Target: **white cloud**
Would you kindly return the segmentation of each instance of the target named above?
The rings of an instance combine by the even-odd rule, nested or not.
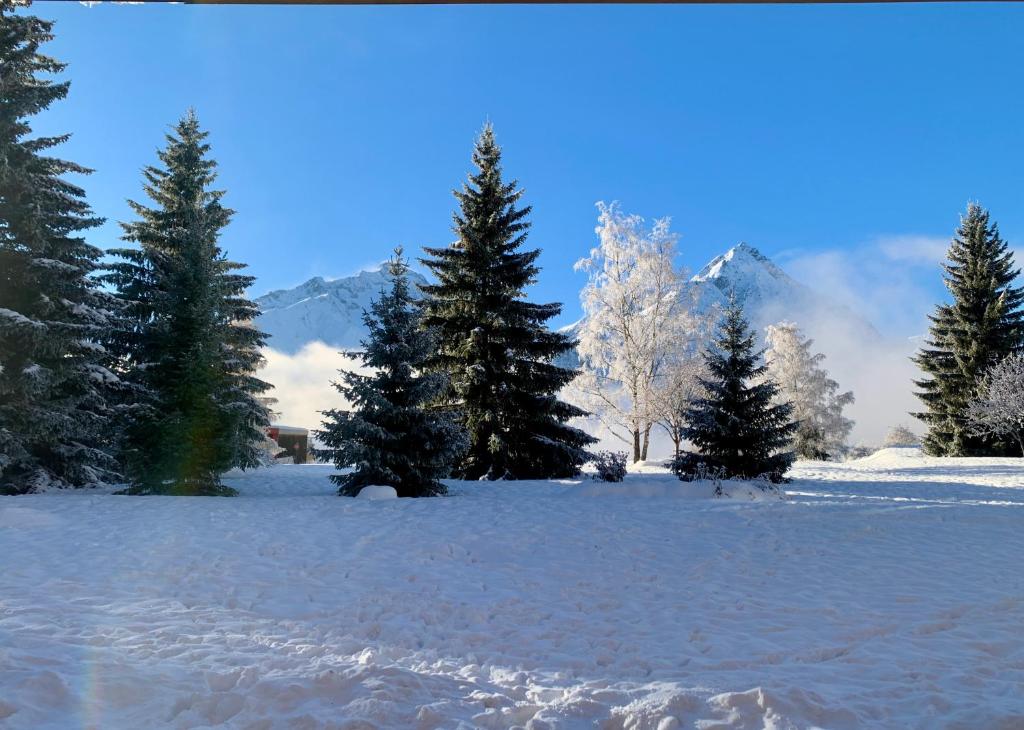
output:
[[[856,247],[803,253],[798,251],[792,252],[780,263],[793,277],[857,312],[870,321],[886,336],[905,338],[922,333],[927,325],[926,315],[934,305],[942,273],[939,264],[944,258],[948,243],[936,237],[916,235],[896,235],[880,237]]]
[[[340,352],[335,348],[318,341],[309,343],[296,353],[291,355],[269,348],[264,349],[266,364],[258,373],[259,377],[275,386],[268,394],[278,400],[275,410],[280,414],[276,421],[283,424],[308,428],[312,430],[320,427],[322,420],[320,411],[333,408],[345,408],[349,405],[330,383],[340,378],[338,371],[342,369],[367,372],[358,362]]]
[[[884,256],[893,261],[903,261],[918,264],[934,265],[944,261],[950,242],[948,237],[917,235],[889,235],[877,238],[874,243]]]
[[[948,239],[916,234],[880,236],[855,247],[802,253],[798,251],[789,252],[781,264],[793,277],[855,311],[876,326],[883,335],[882,340],[862,338],[837,322],[830,322],[828,313],[809,312],[801,324],[815,337],[817,349],[826,355],[826,366],[843,389],[853,389],[856,400],[848,414],[857,421],[853,436],[855,442],[878,444],[891,425],[913,422],[907,413],[918,409],[920,404],[914,393],[913,381],[919,374],[910,358],[920,343],[917,338],[927,331],[927,316],[939,299],[942,273],[940,266],[948,247]]]

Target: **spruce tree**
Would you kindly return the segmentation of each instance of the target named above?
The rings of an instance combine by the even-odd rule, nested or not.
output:
[[[352,406],[352,410],[326,410],[324,427],[316,436],[327,447],[316,452],[320,458],[332,461],[339,469],[355,466],[349,473],[331,475],[343,496],[355,496],[367,485],[391,485],[401,497],[422,497],[446,494],[446,488],[439,480],[450,473],[454,461],[466,445],[464,435],[446,411],[431,406],[448,384],[444,373],[424,371],[429,357],[436,349],[436,333],[422,328],[419,309],[410,291],[407,264],[399,247],[387,268],[392,279],[391,292],[383,292],[363,318],[369,334],[358,357],[373,371],[371,375],[342,371],[342,382],[333,384]]]
[[[971,202],[952,240],[947,256],[944,281],[952,296],[952,303],[938,305],[930,318],[929,339],[913,359],[926,377],[915,381],[926,410],[915,415],[929,426],[922,443],[927,453],[942,456],[977,456],[1016,455],[1012,444],[1004,439],[973,434],[967,419],[967,410],[971,401],[978,396],[985,372],[993,365],[1024,346],[1024,289],[1012,285],[1020,270],[1013,266],[1013,255],[986,210]]]
[[[694,401],[685,411],[685,436],[713,466],[722,467],[729,477],[752,478],[767,474],[772,481],[781,481],[794,459],[794,453],[785,450],[798,424],[791,421],[792,407],[789,403],[773,403],[779,387],[765,376],[766,366],[760,363],[761,353],[754,351],[754,336],[734,296],[726,310],[713,348],[704,354],[709,375],[699,380],[706,394]]]
[[[520,250],[527,236],[529,207],[516,207],[523,194],[516,181],[502,181],[501,152],[489,123],[477,140],[472,158],[476,169],[461,190],[453,192],[461,208],[453,217],[457,241],[446,248],[425,248],[430,258],[422,260],[435,274],[439,283],[424,287],[424,325],[438,329],[440,338],[433,366],[450,375],[448,402],[458,410],[469,439],[468,450],[455,475],[467,479],[520,479],[575,476],[589,456],[585,448],[596,440],[565,422],[586,413],[557,398],[558,391],[574,379],[579,371],[555,365],[553,359],[571,350],[575,343],[563,334],[549,330],[544,323],[561,312],[561,304],[538,304],[525,301],[525,288],[534,282],[539,271],[535,263],[540,250]]]
[[[106,356],[100,342],[108,327],[114,303],[91,275],[102,252],[84,241],[83,232],[102,222],[92,214],[81,188],[66,179],[67,174],[88,174],[86,167],[48,155],[48,151],[67,140],[69,135],[33,138],[29,118],[67,95],[70,82],[57,82],[48,77],[61,72],[66,65],[40,53],[40,46],[52,39],[52,23],[14,10],[26,4],[0,0],[0,493],[26,493],[47,486],[83,486],[115,478],[116,467],[107,450],[110,431],[108,397],[117,379],[105,365]]]
[[[253,375],[262,362],[260,351],[266,336],[251,325],[259,310],[244,295],[254,278],[237,272],[245,266],[227,259],[217,240],[234,212],[221,205],[224,192],[208,189],[215,179],[216,163],[207,157],[209,146],[193,112],[189,112],[166,137],[168,146],[157,154],[163,165],[144,168],[144,189],[155,205],[130,204],[141,220],[122,224],[125,239],[140,246],[111,251],[122,260],[112,265],[106,280],[115,285],[124,302],[127,325],[113,333],[112,340],[138,401],[129,409],[122,460],[131,484],[128,492],[221,495],[234,493],[219,482],[219,475],[233,467],[249,468],[259,464],[259,446],[267,425],[267,410],[258,395],[271,387]]]

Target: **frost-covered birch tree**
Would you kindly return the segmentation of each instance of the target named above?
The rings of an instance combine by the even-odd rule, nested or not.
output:
[[[968,405],[967,418],[971,430],[978,435],[1015,440],[1024,456],[1024,353],[1019,352],[1007,356],[989,369],[983,380],[980,395]]]
[[[658,219],[648,229],[640,216],[624,214],[616,202],[608,205],[598,202],[599,218],[595,231],[600,243],[575,264],[590,276],[581,296],[585,316],[580,324],[578,349],[582,372],[573,389],[613,436],[632,446],[633,461],[646,460],[651,428],[663,415],[657,389],[671,362],[695,331],[684,271],[675,265],[677,235],[671,232],[669,218]]]
[[[687,426],[684,413],[695,400],[707,394],[700,381],[709,375],[703,354],[711,344],[711,339],[720,314],[720,310],[716,307],[706,312],[696,312],[691,307],[686,323],[688,329],[677,333],[679,337],[654,385],[654,406],[657,414],[656,423],[666,432],[673,444],[675,458],[679,455]]]
[[[842,415],[843,409],[855,400],[852,392],[839,392],[839,384],[832,379],[822,365],[824,354],[812,352],[813,340],[806,338],[795,324],[786,322],[767,326],[765,358],[766,376],[778,385],[776,402],[791,402],[797,427],[793,435],[793,450],[802,458],[823,459],[835,456],[845,448],[845,441],[855,423]]]
[[[665,368],[666,372],[655,385],[655,405],[657,416],[656,422],[666,433],[673,443],[674,457],[679,455],[687,424],[684,414],[685,409],[704,392],[699,379],[707,375],[702,357],[682,357]]]

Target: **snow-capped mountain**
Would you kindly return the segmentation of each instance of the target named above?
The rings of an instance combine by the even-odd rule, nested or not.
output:
[[[817,340],[835,332],[857,341],[878,339],[879,334],[869,322],[844,306],[792,278],[754,247],[741,243],[709,262],[691,281],[699,307],[705,310],[715,305],[724,306],[733,290],[757,332],[762,335],[764,326],[783,320],[794,321]],[[365,333],[361,315],[389,284],[387,273],[381,269],[332,280],[316,277],[292,289],[274,291],[254,300],[263,312],[256,324],[272,336],[268,345],[279,351],[294,353],[310,342],[318,340],[338,349],[357,348]],[[426,283],[422,275],[410,271],[410,279],[415,284]],[[571,336],[577,331],[574,324],[561,329]],[[561,359],[561,364],[573,365],[575,357]]]
[[[690,282],[695,288],[699,308],[706,310],[713,306],[725,306],[733,291],[756,332],[763,333],[764,326],[784,320],[795,322],[813,337],[820,338],[825,328],[842,332],[849,338],[859,340],[877,340],[881,336],[871,323],[848,308],[825,295],[795,280],[755,248],[745,243],[740,243],[708,263]]]
[[[257,326],[270,335],[268,346],[276,350],[292,354],[310,342],[318,340],[338,349],[355,349],[367,333],[362,320],[363,313],[383,291],[390,289],[390,279],[382,267],[372,271],[363,271],[355,275],[331,280],[315,277],[292,289],[274,291],[257,298],[255,302],[262,312],[255,322]],[[410,271],[409,276],[411,283],[418,285],[426,282],[422,275]]]

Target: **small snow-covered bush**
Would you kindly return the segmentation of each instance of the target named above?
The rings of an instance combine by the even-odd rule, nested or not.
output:
[[[727,479],[772,484],[782,484],[787,481],[784,475],[779,472],[766,472],[755,477],[744,476],[736,474],[730,474],[725,465],[713,458],[684,452],[670,462],[669,467],[675,475],[679,477],[681,481],[723,481]]]
[[[883,448],[896,447],[907,447],[920,446],[921,442],[919,437],[905,425],[897,425],[890,429],[883,443]]]
[[[879,448],[872,446],[858,445],[849,448],[845,454],[845,460],[848,461],[854,460],[866,457],[876,452]]]
[[[596,469],[595,479],[607,482],[623,482],[626,472],[627,453],[623,452],[601,451],[596,453],[592,461]]]

